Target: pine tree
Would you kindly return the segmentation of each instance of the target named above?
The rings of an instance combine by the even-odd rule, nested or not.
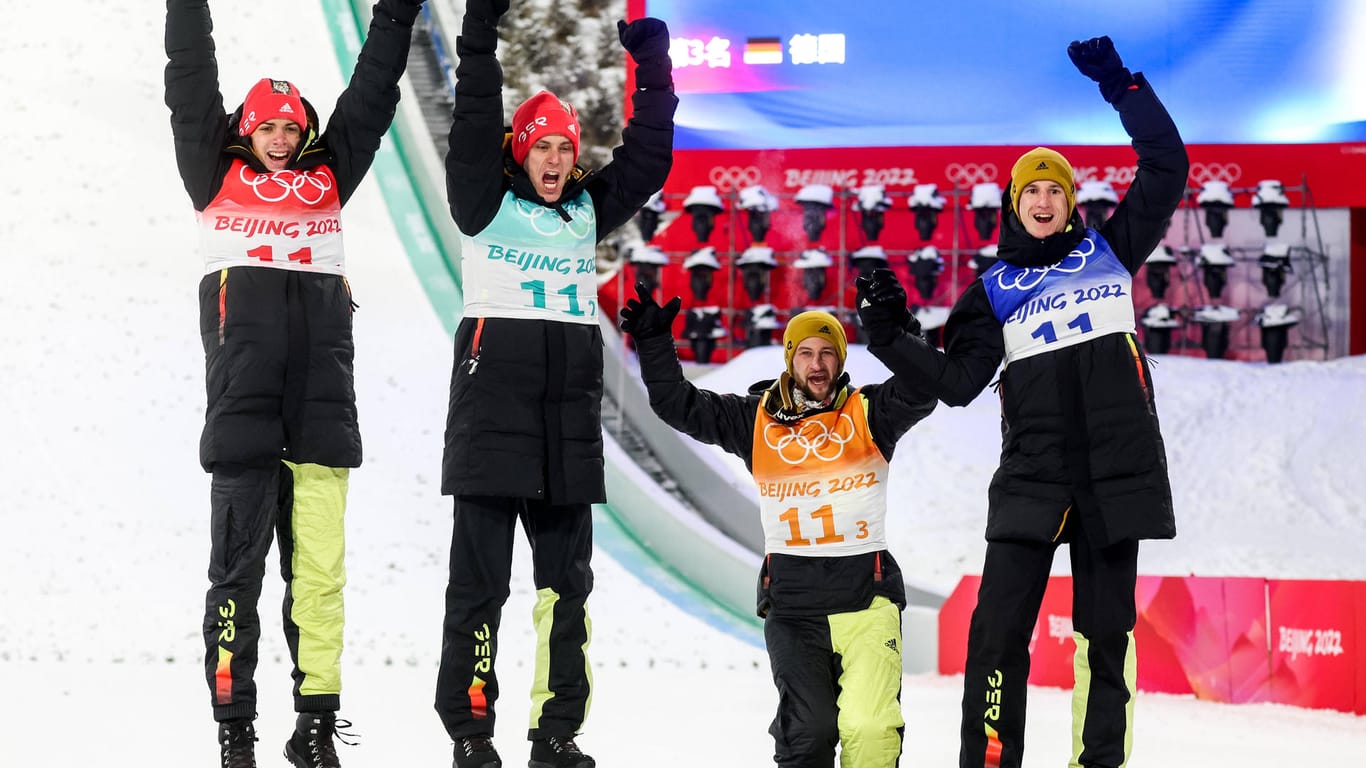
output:
[[[563,2],[514,2],[500,26],[500,59],[504,73],[505,108],[510,112],[523,100],[545,88],[576,107],[582,127],[580,163],[589,168],[600,167],[610,160],[611,150],[620,142],[620,129],[624,122],[623,111],[626,54],[619,44],[615,21],[624,17],[624,0],[570,0]]]

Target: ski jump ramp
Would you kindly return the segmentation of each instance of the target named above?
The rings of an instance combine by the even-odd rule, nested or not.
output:
[[[615,327],[604,320],[605,391],[696,508],[690,508],[658,484],[608,432],[603,435],[608,503],[595,507],[595,539],[599,547],[672,602],[723,631],[762,646],[761,621],[754,615],[755,585],[763,547],[753,490],[739,486],[712,458],[654,417],[630,355]],[[398,116],[372,167],[398,235],[426,295],[450,336],[460,320],[464,302],[459,283],[459,238],[448,211],[441,149],[432,141],[411,76],[405,75]],[[904,662],[907,673],[933,672],[937,665],[937,613],[944,596],[908,585],[909,605],[904,618],[906,643]],[[370,0],[321,0],[336,56],[346,78],[356,58],[370,14]],[[455,37],[443,34],[446,29],[458,29],[458,19],[442,18],[441,6],[429,3],[425,12],[436,47]]]

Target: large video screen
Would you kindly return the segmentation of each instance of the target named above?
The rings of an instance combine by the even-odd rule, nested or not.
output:
[[[1113,111],[1100,97],[1096,86],[1076,71],[1065,52],[1069,41],[1109,34],[1128,68],[1144,73],[1175,118],[1187,143],[1310,143],[1366,140],[1366,0],[1033,0],[955,2],[951,0],[646,0],[645,12],[669,23],[676,88],[680,96],[675,147],[693,149],[1128,143]]]

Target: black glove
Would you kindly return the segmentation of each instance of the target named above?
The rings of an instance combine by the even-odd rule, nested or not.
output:
[[[681,306],[681,298],[676,296],[662,307],[654,301],[647,286],[642,282],[637,282],[635,286],[638,299],[628,299],[624,308],[620,311],[621,319],[620,327],[622,331],[640,340],[666,335],[671,335],[673,322]]]
[[[381,10],[390,18],[401,25],[411,27],[421,11],[423,0],[377,0],[376,9]]]
[[[468,0],[465,9],[465,15],[474,17],[496,26],[499,19],[509,10],[511,0]]]
[[[635,76],[637,88],[654,89],[666,89],[672,86],[672,63],[669,56],[670,40],[667,25],[661,20],[649,17],[643,17],[628,24],[620,19],[617,23],[620,42],[636,64]]]
[[[920,324],[907,307],[907,294],[893,272],[886,268],[878,268],[868,275],[860,275],[856,280],[856,304],[861,323],[868,336],[870,344],[882,346],[890,343],[902,332],[920,335]]]
[[[1109,37],[1103,36],[1084,41],[1073,41],[1068,48],[1068,56],[1081,73],[1099,84],[1100,91],[1106,101],[1113,104],[1135,81],[1131,72],[1124,66]]]

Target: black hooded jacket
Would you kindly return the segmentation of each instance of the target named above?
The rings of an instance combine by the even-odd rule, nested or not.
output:
[[[200,460],[206,471],[221,463],[260,464],[283,459],[335,467],[359,467],[362,455],[353,384],[352,304],[349,285],[342,275],[279,269],[263,266],[234,266],[200,279],[200,328],[206,354],[207,413],[200,444]],[[251,150],[249,138],[237,134],[241,108],[232,117],[226,113],[219,83],[210,12],[206,0],[167,0],[165,92],[180,175],[195,210],[202,212],[218,197],[233,162],[241,161],[260,174],[268,171]],[[317,111],[305,100],[308,125],[288,169],[303,170],[327,166],[335,176],[340,204],[345,205],[367,172],[394,117],[418,5],[390,0],[379,0],[351,80],[321,133]]]
[[[847,397],[865,397],[870,434],[884,458],[890,461],[900,437],[935,409],[937,402],[903,376],[893,376],[883,383],[852,387],[847,373],[842,374],[833,387],[837,393],[828,407],[797,414],[786,391],[791,387],[787,377],[757,382],[745,395],[717,393],[697,388],[684,378],[672,338],[666,335],[636,340],[641,372],[654,412],[669,426],[704,443],[716,445],[744,460],[747,468],[752,468],[756,419],[762,406],[772,413],[787,411],[793,421],[841,406]],[[807,557],[776,553],[765,556],[757,587],[757,614],[817,616],[867,609],[875,596],[884,596],[903,609],[906,603],[902,571],[890,552],[883,550],[871,553],[829,557]]]
[[[1159,427],[1149,363],[1133,333],[1109,333],[1073,345],[1016,360],[1002,369],[998,390],[1002,411],[1002,457],[989,489],[988,540],[1058,541],[1069,515],[1078,515],[1089,542],[1098,547],[1122,540],[1174,537],[1175,527],[1164,447]],[[1189,165],[1185,147],[1171,118],[1141,75],[1135,75],[1136,87],[1123,92],[1113,103],[1139,157],[1134,182],[1099,233],[1129,273],[1134,275],[1160,241],[1184,194]],[[997,319],[980,278],[957,299],[943,330],[944,352],[904,333],[890,345],[869,349],[895,371],[911,366],[924,377],[917,381],[950,406],[965,406],[988,386],[1005,356],[1002,322]],[[1002,218],[998,257],[1006,263],[1033,268],[1058,264],[1086,235],[1080,218],[1074,210],[1069,230],[1039,241],[1027,234],[1007,203]]]
[[[443,494],[526,498],[560,505],[605,502],[601,405],[603,390],[603,339],[599,325],[529,319],[465,317],[456,330],[442,478]],[[558,208],[541,200],[523,169],[512,160],[503,115],[502,72],[496,56],[497,26],[466,14],[458,44],[456,101],[446,162],[450,213],[462,234],[476,236],[493,221],[508,190],[532,204]],[[598,243],[631,218],[654,192],[663,187],[672,165],[673,116],[678,101],[671,89],[637,89],[632,96],[634,111],[607,166],[592,172],[575,166],[558,200],[565,201],[586,193],[593,203]]]

